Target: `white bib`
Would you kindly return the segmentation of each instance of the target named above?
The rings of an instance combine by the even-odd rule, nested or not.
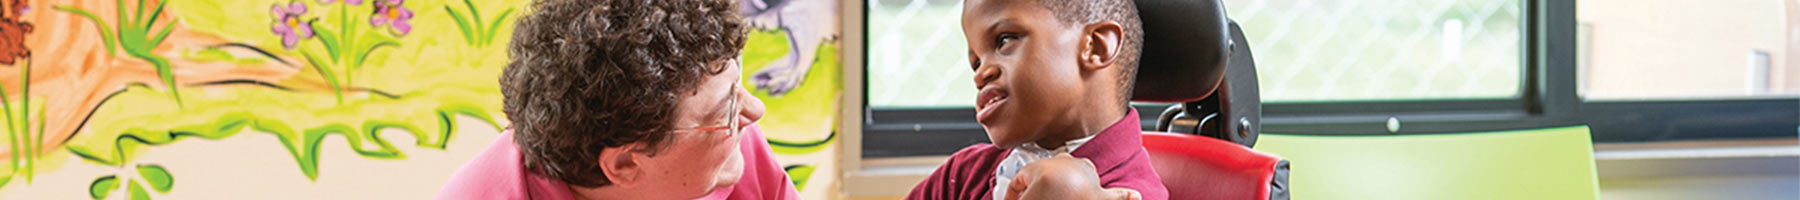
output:
[[[1017,148],[1013,148],[1007,157],[1002,160],[995,173],[995,185],[992,189],[993,196],[995,200],[1000,200],[1004,198],[1011,182],[1014,176],[1016,176],[1019,170],[1031,163],[1043,159],[1050,158],[1062,153],[1070,153],[1083,144],[1099,134],[1095,134],[1089,136],[1068,141],[1062,147],[1052,150],[1048,150],[1044,149],[1035,143],[1026,143]]]

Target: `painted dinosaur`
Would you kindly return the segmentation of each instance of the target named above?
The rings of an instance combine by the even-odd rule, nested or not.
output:
[[[785,94],[800,86],[816,57],[820,44],[837,39],[839,28],[838,15],[839,3],[834,0],[743,0],[740,4],[740,11],[745,15],[749,25],[754,28],[766,30],[785,30],[790,48],[789,52],[752,75],[753,82],[758,89],[765,90],[771,95],[777,96]]]

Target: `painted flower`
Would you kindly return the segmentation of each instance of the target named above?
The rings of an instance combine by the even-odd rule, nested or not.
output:
[[[17,0],[8,1],[7,5],[11,5],[7,9],[14,11],[14,15],[12,15],[13,18],[19,18],[26,15],[32,8],[29,4],[30,2],[21,1]],[[18,20],[20,19],[13,19]]]
[[[272,6],[272,12],[277,16],[277,20],[274,25],[272,31],[283,38],[282,41],[285,48],[290,49],[296,48],[301,40],[313,37],[314,33],[310,21],[303,21],[300,17],[307,12],[306,6],[297,2],[283,6],[279,4]]]
[[[386,25],[390,25],[392,31],[397,35],[405,35],[410,32],[412,27],[409,22],[413,17],[413,11],[401,6],[404,0],[377,0],[371,5],[374,5],[374,12],[371,18],[371,24],[378,27]]]
[[[359,5],[363,3],[363,0],[341,0],[348,4],[353,5]],[[329,4],[339,0],[320,0],[318,1],[322,4]]]

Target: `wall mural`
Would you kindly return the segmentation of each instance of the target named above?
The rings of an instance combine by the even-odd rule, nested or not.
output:
[[[205,199],[259,197],[275,199],[361,198],[421,198],[431,196],[456,168],[480,151],[506,125],[497,84],[513,22],[526,8],[528,0],[485,1],[329,0],[0,0],[0,95],[6,137],[0,148],[0,199]],[[753,26],[744,56],[747,85],[766,102],[769,115],[760,124],[783,165],[808,199],[822,199],[835,190],[836,114],[841,93],[836,0],[743,0],[741,8]]]

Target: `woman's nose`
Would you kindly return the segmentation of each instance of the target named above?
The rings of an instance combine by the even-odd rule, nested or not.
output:
[[[759,120],[764,114],[764,105],[762,101],[746,89],[739,89],[740,94],[736,95],[740,97],[737,101],[740,106],[739,115],[739,123],[746,125],[751,124]]]

